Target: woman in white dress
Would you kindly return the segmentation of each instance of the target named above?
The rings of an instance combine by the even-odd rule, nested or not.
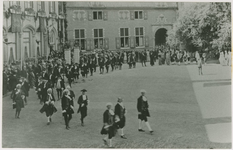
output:
[[[228,64],[230,67],[232,62],[231,61],[231,51],[228,51]]]
[[[224,65],[224,55],[223,51],[220,51],[219,61],[221,65]]]

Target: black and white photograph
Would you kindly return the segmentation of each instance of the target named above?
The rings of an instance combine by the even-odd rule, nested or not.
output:
[[[73,149],[91,148],[96,149],[232,149],[232,126],[231,77],[232,67],[231,40],[232,27],[231,16],[232,10],[230,1],[221,2],[207,1],[202,2],[188,1],[123,1],[92,1],[9,1],[1,1],[2,9],[2,43],[1,65],[2,71],[1,130],[2,148],[35,148],[48,149],[52,148]]]

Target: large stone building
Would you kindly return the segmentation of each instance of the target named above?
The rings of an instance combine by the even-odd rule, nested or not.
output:
[[[66,6],[68,26],[67,30],[68,36],[68,40],[73,41],[83,50],[91,51],[95,49],[118,50],[128,50],[132,49],[137,50],[141,50],[147,48],[152,48],[156,45],[160,45],[166,43],[166,32],[172,28],[173,24],[177,18],[178,12],[178,3],[172,2],[68,2]]]
[[[57,50],[59,49],[59,45],[64,37],[63,34],[64,30],[62,29],[64,25],[63,4],[62,2],[54,1],[4,1],[3,4],[3,55],[4,63],[15,62],[22,63],[26,61],[35,60],[42,57],[47,58],[50,52],[50,49]]]

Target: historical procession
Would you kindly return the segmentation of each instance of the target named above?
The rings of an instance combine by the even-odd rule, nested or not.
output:
[[[159,2],[155,1],[147,2],[123,2],[74,1],[70,2],[54,1],[3,1],[2,84],[2,148],[129,148],[208,149],[231,149],[231,143],[231,56],[231,2]]]

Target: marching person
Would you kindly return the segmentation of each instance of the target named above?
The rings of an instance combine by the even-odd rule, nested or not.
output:
[[[61,76],[58,76],[58,78],[55,86],[56,86],[57,93],[58,99],[58,100],[61,99],[62,93],[62,91],[65,87],[64,81],[61,79]]]
[[[68,131],[70,127],[69,124],[70,120],[72,119],[72,115],[74,112],[73,108],[74,109],[73,105],[74,106],[72,98],[69,95],[69,91],[70,90],[66,89],[63,91],[61,104],[62,106],[62,113],[64,117],[66,128]]]
[[[118,102],[115,107],[115,117],[119,119],[119,123],[118,121],[116,125],[117,125],[117,126],[121,131],[121,138],[126,139],[127,139],[124,134],[123,128],[124,128],[126,120],[125,116],[126,112],[126,110],[123,103],[123,100],[120,96],[118,99]]]
[[[107,109],[104,113],[103,116],[103,122],[104,124],[102,129],[101,132],[102,135],[106,135],[107,133],[107,135],[103,140],[105,145],[108,145],[107,140],[108,138],[109,140],[109,147],[112,147],[112,139],[115,135],[116,134],[115,119],[115,115],[113,110],[112,109],[112,105],[111,103],[107,103],[106,105]]]
[[[81,125],[84,126],[84,119],[87,115],[87,107],[89,100],[88,102],[88,98],[86,94],[84,94],[88,91],[86,89],[82,89],[84,90],[80,90],[82,91],[82,94],[83,95],[79,96],[77,104],[78,103],[79,104],[79,108],[77,113],[78,113],[80,112],[81,116],[81,120],[80,118],[81,122]]]
[[[16,87],[17,88],[13,91],[12,95],[13,103],[13,109],[15,106],[16,111],[15,116],[15,118],[19,118],[17,119],[21,118],[19,116],[22,108],[24,108],[24,100],[25,96],[22,90],[21,89],[21,84],[17,84]]]
[[[21,83],[21,89],[24,94],[25,98],[24,97],[25,105],[27,105],[27,98],[29,95],[30,86],[29,85],[26,78],[22,77],[20,81]]]
[[[75,65],[72,69],[72,71],[74,74],[74,82],[75,80],[77,84],[79,77],[79,67],[78,63],[75,63]]]
[[[141,96],[138,98],[137,103],[137,109],[139,113],[138,117],[139,121],[139,127],[138,131],[141,132],[145,132],[142,128],[142,122],[144,121],[149,130],[152,135],[153,131],[154,130],[152,130],[148,121],[147,117],[151,117],[150,116],[148,108],[149,108],[148,102],[146,96],[145,97],[146,91],[144,90],[139,91],[141,92]]]
[[[57,110],[55,106],[54,105],[55,99],[53,93],[52,95],[52,90],[50,87],[47,91],[47,95],[46,100],[43,106],[40,111],[41,113],[45,112],[46,114],[47,120],[48,118],[47,123],[47,125],[51,124],[49,123],[52,122],[52,118],[51,118],[53,114],[53,113],[57,112]]]

